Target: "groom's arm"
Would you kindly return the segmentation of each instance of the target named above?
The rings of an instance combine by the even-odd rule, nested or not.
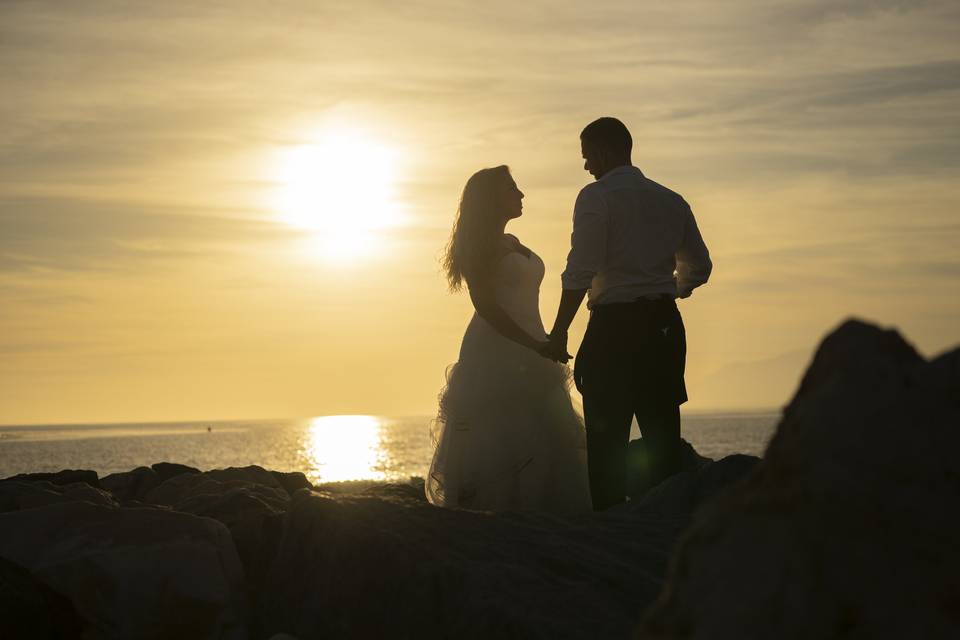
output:
[[[564,289],[562,293],[560,304],[558,308],[556,320],[550,334],[552,336],[565,336],[583,301],[588,289]]]
[[[686,217],[683,242],[675,254],[676,264],[676,272],[677,294],[679,298],[688,298],[694,289],[706,283],[712,272],[712,262],[706,245],[699,230],[694,216],[689,206],[684,201]]]
[[[607,234],[607,209],[605,199],[595,183],[583,189],[578,196],[574,209],[573,232],[571,236],[571,249],[568,255],[566,268],[562,275],[563,290],[555,321],[550,336],[554,354],[566,355],[567,332],[581,305],[594,277],[605,261]]]

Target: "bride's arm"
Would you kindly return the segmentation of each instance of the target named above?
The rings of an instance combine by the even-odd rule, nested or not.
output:
[[[496,300],[494,287],[492,281],[486,277],[467,284],[470,297],[476,312],[503,336],[525,347],[540,352],[550,343],[546,341],[539,341],[535,339],[526,332],[507,314]]]

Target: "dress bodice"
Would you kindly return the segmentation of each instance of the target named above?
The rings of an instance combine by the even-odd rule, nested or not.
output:
[[[501,258],[497,266],[496,283],[496,298],[501,307],[519,326],[536,339],[543,340],[546,336],[539,310],[539,289],[545,273],[545,266],[539,256],[531,251],[528,257],[513,250]]]

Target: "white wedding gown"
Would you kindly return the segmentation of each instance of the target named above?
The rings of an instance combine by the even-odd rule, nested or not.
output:
[[[568,367],[553,362],[499,334],[487,321],[475,313],[464,334],[458,361],[448,369],[446,386],[440,396],[438,417],[431,429],[436,450],[426,482],[427,499],[435,505],[481,510],[536,510],[560,513],[579,513],[591,510],[586,464],[585,436],[582,421],[570,402]],[[544,275],[544,264],[538,255],[510,252],[498,262],[496,277],[496,296],[500,305],[522,329],[537,339],[547,339],[539,312],[539,287]]]

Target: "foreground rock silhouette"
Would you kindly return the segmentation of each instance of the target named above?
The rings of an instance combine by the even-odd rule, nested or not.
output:
[[[119,497],[86,484],[54,485],[47,480],[0,480],[0,559],[7,563],[10,584],[31,584],[49,597],[32,596],[29,609],[8,595],[0,607],[18,611],[39,621],[31,638],[59,637],[36,609],[56,595],[57,620],[65,620],[97,638],[267,638],[286,632],[298,637],[590,637],[596,632],[627,635],[637,621],[636,603],[651,602],[658,594],[673,542],[690,520],[691,510],[747,471],[756,458],[734,456],[673,477],[650,494],[647,502],[638,501],[604,514],[567,518],[531,513],[497,514],[437,509],[425,502],[422,481],[400,484],[349,483],[312,488],[301,474],[278,474],[256,467],[178,473],[155,487],[147,467],[90,481],[117,489]]]
[[[960,637],[960,461],[960,348],[927,362],[895,332],[851,320],[824,339],[762,460],[747,480],[705,508],[689,531],[673,561],[666,587],[637,634],[641,638],[956,638]]]
[[[243,600],[243,571],[227,528],[215,520],[164,509],[107,507],[78,499],[0,514],[0,557],[26,570],[34,580],[67,600],[81,623],[85,638],[245,638],[247,612]]]
[[[561,638],[627,637],[636,632],[643,638],[942,637],[957,637],[960,605],[956,502],[958,494],[958,351],[926,364],[897,334],[851,321],[825,339],[763,460],[739,454],[712,462],[686,448],[683,472],[652,488],[643,476],[642,445],[634,445],[633,501],[605,513],[566,518],[534,513],[488,513],[437,509],[424,502],[422,481],[398,484],[352,483],[312,487],[302,474],[268,471],[256,466],[208,471],[165,462],[102,478],[89,471],[23,475],[0,482],[0,637],[26,637],[157,638]]]

